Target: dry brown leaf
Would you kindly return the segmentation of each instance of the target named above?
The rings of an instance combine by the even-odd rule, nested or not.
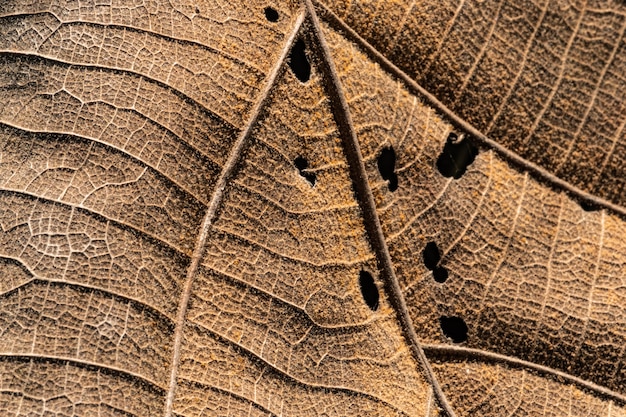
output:
[[[403,415],[408,416],[626,416],[626,363],[624,175],[624,30],[626,11],[621,3],[564,7],[547,3],[540,21],[530,6],[517,10],[522,23],[506,26],[515,4],[459,4],[453,17],[428,4],[267,2],[9,0],[0,4],[0,314],[0,411],[6,416],[263,416]],[[450,178],[439,171],[453,131],[462,146],[477,145],[474,161]],[[539,49],[555,54],[560,76],[548,87],[550,99],[531,89]],[[584,72],[576,73],[585,51],[597,43],[606,47],[584,63]],[[465,323],[468,334],[452,335],[449,323]],[[533,64],[514,79],[503,68],[518,72],[521,59]],[[564,51],[552,39],[572,39]],[[538,25],[531,38],[520,27]]]

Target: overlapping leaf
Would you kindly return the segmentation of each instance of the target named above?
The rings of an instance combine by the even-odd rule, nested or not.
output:
[[[612,210],[587,211],[535,171],[526,171],[483,145],[472,164],[455,178],[441,176],[436,162],[457,119],[452,120],[402,74],[391,68],[323,6],[309,3],[118,2],[10,1],[0,5],[0,296],[0,409],[7,415],[384,415],[624,415],[624,278],[626,274],[625,221]],[[623,31],[621,5],[579,13],[580,26],[568,36],[568,9],[562,12],[560,38],[587,39],[584,24],[611,31],[610,25],[588,20],[603,10],[622,31],[620,37],[603,41],[610,52],[589,63],[594,91],[567,82],[580,55],[560,53],[563,71],[532,133],[537,136],[527,153],[512,139],[501,142],[531,159],[544,141],[559,149],[558,140],[544,132],[557,103],[583,101],[582,110],[569,111],[582,127],[571,142],[572,152],[602,128],[594,114],[604,112],[608,145],[596,145],[607,164],[581,177],[597,181],[586,188],[622,205],[620,147],[623,140]],[[455,91],[457,103],[480,103],[475,115],[455,107],[459,114],[499,141],[504,136],[483,124],[508,119],[520,100],[532,101],[543,97],[514,86],[497,118],[489,109],[496,102],[468,87],[493,70],[482,62],[502,52],[488,41],[468,56],[478,56],[462,89],[454,83],[458,61],[445,55],[444,87],[416,70],[425,54],[415,49],[413,62],[393,48],[420,27],[411,21],[418,5],[400,5],[404,19],[393,43],[385,37],[396,12],[391,3],[366,13],[367,5],[354,3],[345,14],[336,4],[329,5],[404,70],[435,92]],[[468,325],[467,340],[458,345],[446,336],[445,317],[455,317]],[[395,188],[381,174],[378,159],[384,149],[395,154]],[[446,279],[435,279],[423,253],[427,245],[441,252],[436,267],[447,271]],[[490,39],[500,39],[501,22],[478,12],[480,25],[491,24]],[[311,64],[310,78],[294,75],[296,59]],[[305,42],[305,57],[288,57],[297,38]],[[450,33],[466,26],[450,28],[444,50],[460,45]],[[368,305],[364,291],[380,291],[379,302]],[[511,134],[525,119],[521,116],[502,128]],[[552,170],[580,187],[579,179],[559,168]],[[373,275],[375,288],[364,289],[361,276]],[[386,16],[382,25],[364,24],[373,15]],[[549,151],[547,167],[564,162]],[[431,12],[432,26],[446,18]],[[513,6],[502,3],[498,13],[506,14]],[[468,5],[460,5],[456,16],[465,16]],[[561,124],[552,127],[565,133],[572,126]],[[546,17],[560,8],[547,4]]]

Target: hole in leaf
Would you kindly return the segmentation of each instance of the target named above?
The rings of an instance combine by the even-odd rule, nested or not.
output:
[[[200,14],[200,10],[199,7],[196,7],[195,10],[195,14]]]
[[[461,343],[467,340],[468,327],[462,318],[454,316],[452,317],[443,316],[439,319],[441,328],[445,336],[451,339],[455,343]]]
[[[379,171],[383,179],[388,181],[388,186],[389,190],[393,192],[397,189],[398,185],[398,180],[396,172],[395,174],[396,155],[393,147],[385,147],[381,152],[378,158],[377,162]]]
[[[294,161],[294,164],[299,171],[301,171],[307,168],[308,168],[308,161],[304,158],[302,156],[298,156]]]
[[[593,203],[589,201],[581,200],[579,202],[580,207],[585,211],[588,212],[596,211],[600,208]]]
[[[264,10],[265,16],[268,21],[273,22],[277,22],[279,17],[279,15],[277,11],[273,8],[268,6]]]
[[[365,302],[372,311],[377,311],[379,304],[379,294],[378,289],[371,274],[366,271],[361,271],[359,275],[359,281],[361,292]]]
[[[436,267],[433,271],[433,277],[436,282],[440,283],[444,283],[448,278],[448,272],[446,268],[442,267]]]
[[[316,174],[312,172],[306,171],[309,165],[307,160],[301,156],[299,156],[294,160],[294,164],[299,171],[300,175],[308,181],[311,186],[314,186],[316,182]]]
[[[439,172],[445,177],[452,177],[457,180],[465,173],[468,166],[473,163],[478,153],[478,148],[472,144],[468,138],[460,137],[455,133],[451,132],[448,137],[445,146],[436,163]]]
[[[311,67],[305,52],[306,47],[304,42],[302,39],[298,39],[294,45],[291,51],[289,59],[289,65],[291,69],[298,79],[302,82],[307,82],[310,78],[311,71]]]
[[[440,254],[439,249],[436,243],[431,241],[427,243],[423,251],[423,257],[425,266],[430,270],[434,270],[437,266],[441,258]]]

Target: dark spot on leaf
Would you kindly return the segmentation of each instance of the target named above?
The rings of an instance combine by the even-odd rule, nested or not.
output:
[[[294,160],[294,164],[299,171],[300,175],[308,181],[311,186],[314,186],[316,182],[316,174],[307,170],[309,165],[307,160],[301,156],[299,156]]]
[[[455,343],[461,343],[467,340],[468,327],[462,318],[454,316],[452,317],[442,316],[439,320],[441,328],[445,336],[451,339]]]
[[[430,270],[434,270],[437,266],[441,258],[438,246],[435,242],[432,241],[427,243],[423,251],[423,257],[425,266]]]
[[[294,164],[299,171],[301,171],[307,168],[308,168],[308,161],[304,158],[302,156],[298,156],[294,161]]]
[[[379,304],[379,294],[378,289],[371,274],[366,271],[361,271],[359,277],[359,281],[361,292],[365,302],[372,311],[377,311]]]
[[[195,10],[195,14],[200,14],[200,10],[199,7],[196,7]]]
[[[440,283],[444,283],[448,278],[448,272],[446,268],[442,267],[438,266],[440,267],[436,267],[433,271],[433,277],[436,282]]]
[[[264,10],[265,16],[268,21],[273,22],[277,22],[279,17],[279,15],[277,11],[273,8],[268,6]]]
[[[583,210],[588,212],[595,211],[599,210],[599,207],[593,203],[589,201],[584,200],[580,200],[579,203],[580,206]]]
[[[396,172],[395,174],[396,155],[393,147],[385,147],[381,152],[378,158],[377,162],[379,171],[383,179],[388,181],[388,186],[389,190],[393,192],[397,189],[398,185],[398,180]]]
[[[457,180],[465,173],[468,166],[473,163],[478,152],[477,147],[473,145],[468,138],[459,138],[456,133],[452,132],[449,135],[443,150],[436,163],[437,168],[444,177],[452,177]]]
[[[298,39],[294,45],[291,51],[289,59],[289,65],[291,69],[298,79],[302,82],[307,82],[310,78],[311,71],[311,67],[305,52],[306,47],[304,42],[302,39]]]

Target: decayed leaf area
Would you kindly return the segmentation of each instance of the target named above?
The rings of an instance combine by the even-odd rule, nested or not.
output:
[[[626,206],[626,40],[626,7],[619,1],[575,2],[464,2],[438,1],[220,2],[181,0],[5,0],[0,3],[0,406],[2,416],[455,416],[626,416]]]

